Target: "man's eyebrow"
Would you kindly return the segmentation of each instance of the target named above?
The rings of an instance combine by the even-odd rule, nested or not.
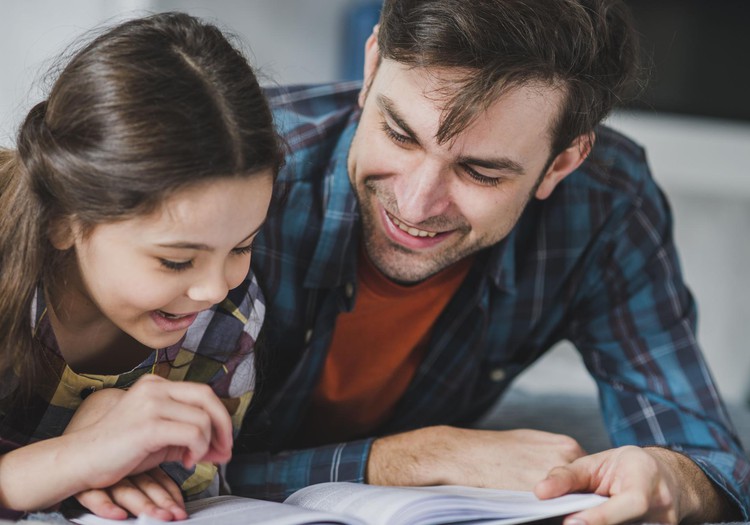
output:
[[[509,158],[485,159],[470,157],[462,157],[457,161],[461,164],[475,166],[493,170],[500,171],[517,175],[525,175],[525,168],[519,163]],[[378,105],[383,112],[387,114],[389,118],[393,120],[397,126],[413,140],[419,144],[419,139],[403,119],[398,113],[392,100],[383,94],[379,94],[376,99]]]
[[[165,248],[188,249],[212,252],[216,248],[203,243],[195,243],[183,241],[178,241],[170,243],[160,243],[156,245]],[[237,244],[241,244],[257,234],[265,223],[265,219],[259,226],[242,240]]]
[[[523,166],[514,160],[505,157],[494,159],[484,159],[472,157],[461,157],[457,160],[459,164],[475,166],[483,168],[505,172],[521,176],[525,174],[525,170]]]
[[[394,102],[389,98],[383,94],[379,94],[376,99],[378,105],[383,112],[387,114],[389,118],[393,120],[400,129],[404,132],[413,140],[419,143],[417,136],[409,126],[403,119],[395,108]]]

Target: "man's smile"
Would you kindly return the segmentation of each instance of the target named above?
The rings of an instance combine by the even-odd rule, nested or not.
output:
[[[388,218],[399,228],[403,231],[414,237],[434,237],[438,233],[419,229],[408,225],[403,222],[388,212],[386,211]]]

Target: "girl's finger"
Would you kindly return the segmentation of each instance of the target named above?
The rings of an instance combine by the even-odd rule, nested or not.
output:
[[[108,489],[108,493],[114,502],[135,516],[143,514],[165,521],[170,521],[174,519],[173,515],[170,511],[158,506],[141,487],[133,482],[136,477],[123,479],[118,483]],[[148,484],[145,480],[141,480],[144,484]]]
[[[231,417],[225,407],[208,385],[191,382],[178,382],[163,380],[152,380],[144,382],[142,377],[131,390],[135,392],[143,391],[144,398],[152,400],[159,398],[158,407],[162,409],[159,414],[169,414],[176,406],[170,403],[168,408],[164,398],[170,398],[175,403],[195,407],[208,416],[210,432],[211,448],[218,456],[229,458],[233,442]]]
[[[172,516],[172,519],[180,520],[185,519],[187,515],[179,488],[174,481],[159,468],[156,468],[148,472],[131,477],[130,480],[138,489],[158,507],[169,512]]]
[[[91,489],[80,493],[75,496],[79,503],[86,508],[92,513],[106,519],[122,520],[128,518],[128,512],[124,509],[113,502],[106,490],[96,489]]]

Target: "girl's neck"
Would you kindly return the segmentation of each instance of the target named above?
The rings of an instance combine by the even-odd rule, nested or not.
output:
[[[118,328],[97,306],[86,294],[78,271],[61,271],[57,277],[45,284],[45,299],[47,303],[47,313],[61,354],[70,368],[79,373],[110,375],[126,372],[142,362],[153,350],[143,345]]]

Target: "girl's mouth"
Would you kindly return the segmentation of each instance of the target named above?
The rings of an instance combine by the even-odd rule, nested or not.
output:
[[[184,330],[188,328],[194,321],[197,318],[198,312],[195,312],[183,314],[174,314],[161,310],[151,311],[151,317],[157,327],[164,331],[169,332]]]

